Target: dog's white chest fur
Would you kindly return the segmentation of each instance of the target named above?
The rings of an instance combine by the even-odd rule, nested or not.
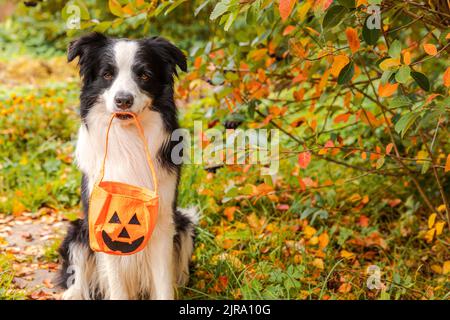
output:
[[[168,271],[161,273],[169,278],[172,276],[171,258],[172,246],[172,237],[174,232],[172,207],[175,195],[177,179],[176,175],[161,167],[156,157],[162,144],[167,139],[167,134],[164,129],[161,117],[157,112],[146,111],[141,114],[139,118],[144,129],[147,144],[154,164],[159,186],[159,216],[152,237],[144,250],[131,256],[113,256],[101,253],[95,253],[98,285],[105,294],[111,298],[134,298],[141,292],[151,292],[156,287],[151,273],[161,264],[155,264],[151,257],[164,255],[169,261]],[[144,146],[133,121],[115,119],[109,133],[108,151],[104,177],[104,181],[114,181],[154,189],[150,168],[146,158]],[[89,194],[98,178],[104,154],[108,119],[105,115],[91,113],[86,126],[81,126],[77,143],[76,160],[79,167],[88,177],[88,186]],[[161,297],[172,298],[168,288],[166,292],[161,292]],[[172,279],[164,279],[170,283]],[[163,251],[171,253],[168,256]]]

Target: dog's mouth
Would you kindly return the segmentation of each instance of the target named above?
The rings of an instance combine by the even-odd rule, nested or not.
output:
[[[132,115],[128,114],[119,114],[121,113],[117,114],[117,118],[119,118],[121,120],[127,120],[132,119]]]

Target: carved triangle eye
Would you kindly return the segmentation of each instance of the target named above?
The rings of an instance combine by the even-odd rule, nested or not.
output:
[[[136,213],[135,213],[129,222],[129,224],[140,225],[140,223],[137,217]]]
[[[114,223],[119,224],[121,223],[118,215],[117,212],[114,212],[114,213],[109,222],[110,223]]]

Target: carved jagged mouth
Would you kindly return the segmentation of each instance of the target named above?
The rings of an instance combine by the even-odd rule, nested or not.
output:
[[[122,253],[129,253],[135,251],[142,243],[144,239],[144,236],[141,237],[130,243],[120,241],[116,241],[112,240],[108,234],[104,231],[102,231],[102,237],[104,242],[108,248],[114,251],[118,251]]]

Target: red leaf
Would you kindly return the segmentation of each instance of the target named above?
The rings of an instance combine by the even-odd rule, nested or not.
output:
[[[308,151],[304,152],[299,153],[298,157],[298,161],[300,168],[305,169],[306,169],[309,164],[311,160],[311,153]]]
[[[280,0],[279,7],[280,15],[284,23],[285,20],[286,21],[291,13],[296,1],[297,0]]]

